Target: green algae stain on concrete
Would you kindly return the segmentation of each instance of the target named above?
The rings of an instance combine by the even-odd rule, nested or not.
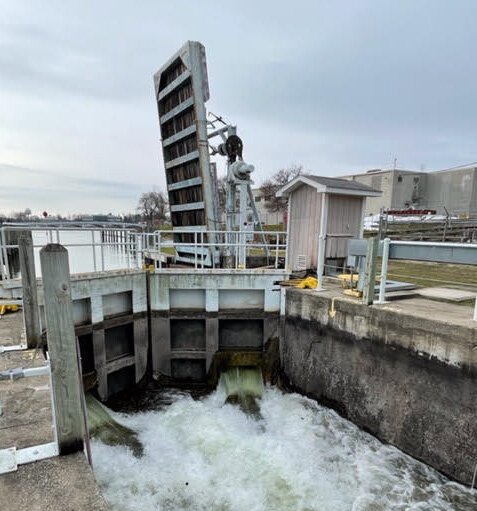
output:
[[[90,394],[86,394],[86,400],[88,415],[88,425],[91,437],[101,440],[104,444],[112,446],[119,445],[123,445],[130,448],[135,457],[140,457],[143,453],[143,445],[139,440],[136,432],[121,424],[111,417],[109,410]]]

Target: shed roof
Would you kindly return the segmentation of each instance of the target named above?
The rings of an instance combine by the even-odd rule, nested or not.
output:
[[[304,174],[296,177],[277,191],[276,197],[286,197],[296,189],[303,185],[313,186],[318,192],[339,194],[343,195],[366,196],[381,196],[382,192],[371,187],[356,181],[345,179],[325,177],[308,174]]]

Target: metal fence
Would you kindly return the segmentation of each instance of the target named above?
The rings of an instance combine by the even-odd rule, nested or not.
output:
[[[126,229],[102,227],[83,228],[63,226],[55,226],[49,227],[29,225],[5,225],[0,228],[0,276],[3,281],[11,280],[19,277],[19,246],[16,237],[23,231],[33,231],[33,248],[37,251],[35,257],[38,263],[38,250],[49,243],[58,243],[69,249],[71,274],[109,271],[121,269],[135,269],[142,268],[146,258],[153,261],[155,271],[163,271],[169,263],[181,263],[181,258],[177,256],[184,253],[188,254],[188,268],[192,267],[198,270],[215,269],[232,269],[249,270],[257,266],[275,268],[286,268],[286,232],[278,231],[255,232],[245,231],[163,230],[147,233]],[[38,274],[40,264],[36,264]]]
[[[385,303],[386,299],[386,283],[388,275],[388,262],[390,258],[426,261],[431,261],[443,263],[477,264],[477,245],[468,243],[442,243],[422,242],[394,241],[387,238],[382,241],[382,253],[381,272],[378,303]],[[476,296],[473,318],[477,322],[477,297]],[[460,282],[455,284],[463,285]],[[443,280],[440,282],[447,282]]]
[[[455,215],[440,215],[430,214],[419,216],[389,214],[386,212],[381,212],[379,216],[372,217],[371,221],[368,220],[365,230],[373,232],[377,231],[380,239],[389,238],[393,240],[412,241],[434,241],[468,243],[477,243],[477,218],[469,218],[467,219],[459,218]]]
[[[219,269],[228,270],[232,269],[241,270],[250,270],[258,265],[276,269],[281,268],[286,268],[287,246],[287,233],[282,231],[267,231],[263,232],[245,231],[211,231],[183,229],[162,230],[149,234],[142,234],[142,249],[145,256],[152,260],[156,271],[163,271],[169,261],[176,262],[177,254],[185,253],[190,255],[191,264],[196,270]],[[175,241],[184,237],[188,237],[189,241]],[[257,262],[257,258],[266,260],[264,264]]]
[[[76,249],[77,253],[76,261],[81,263],[75,269],[74,258],[71,267],[71,273],[95,272],[126,268],[134,269],[142,266],[143,233],[134,230],[102,227],[83,228],[63,226],[46,227],[45,226],[23,225],[5,225],[0,228],[0,275],[3,280],[10,280],[18,277],[18,243],[10,240],[25,231],[31,231],[38,234],[44,233],[44,241],[35,241],[36,235],[34,234],[33,249],[40,249],[48,243],[58,243],[69,249]],[[75,236],[81,239],[78,241],[74,240]],[[116,258],[111,256],[117,254]]]
[[[390,259],[396,260],[430,262],[448,264],[456,264],[472,266],[477,266],[477,244],[467,243],[428,242],[412,241],[397,241],[388,238],[379,242],[378,255],[382,256],[378,303],[386,303],[386,298],[388,278],[388,263]],[[367,257],[367,240],[351,240],[348,248],[349,256],[361,258]],[[434,279],[425,277],[424,280],[434,281],[440,284],[449,284],[458,287],[468,287],[473,291],[476,287],[474,283],[453,282],[442,279]],[[477,296],[476,298],[473,319],[477,321]],[[398,275],[390,275],[396,277],[407,277]]]

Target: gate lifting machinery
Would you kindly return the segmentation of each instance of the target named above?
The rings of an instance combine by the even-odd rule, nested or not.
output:
[[[246,163],[242,158],[243,145],[235,126],[229,125],[220,117],[206,112],[205,103],[209,98],[206,58],[204,46],[200,42],[189,41],[168,60],[154,76],[155,87],[162,141],[164,163],[174,236],[178,261],[192,263],[199,257],[204,265],[219,265],[221,257],[225,267],[233,267],[237,257],[238,267],[245,267],[247,238],[254,233],[249,230],[248,208],[250,204],[253,225],[261,226],[251,190],[251,175],[255,166]],[[226,240],[221,240],[217,179],[215,165],[209,160],[212,155],[219,155],[227,158],[226,191]],[[209,248],[187,245],[198,231],[204,232]],[[215,147],[209,142],[216,137],[220,137],[220,143]],[[262,231],[262,238],[265,246],[265,237]]]
[[[245,266],[247,236],[250,236],[249,225],[257,225],[260,230],[267,257],[269,256],[268,249],[258,213],[253,196],[251,187],[253,183],[251,176],[255,166],[246,163],[243,159],[243,143],[241,139],[236,133],[236,127],[225,124],[221,117],[210,114],[216,119],[208,123],[213,129],[216,122],[224,123],[224,127],[210,133],[209,138],[220,136],[222,141],[217,148],[210,145],[212,155],[218,154],[227,158],[226,191],[226,202],[225,206],[226,220],[226,231],[228,232],[227,247],[225,247],[224,259],[226,267],[234,267],[234,258],[238,258],[238,268]],[[233,231],[239,231],[238,240],[239,246],[234,246],[234,238]],[[252,223],[248,222],[248,209],[249,204],[252,212]]]

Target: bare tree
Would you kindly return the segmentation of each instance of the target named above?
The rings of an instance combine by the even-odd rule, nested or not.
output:
[[[155,224],[165,221],[167,219],[168,203],[166,196],[162,191],[154,191],[143,193],[139,200],[137,209],[145,221],[149,230],[153,229]]]
[[[283,186],[303,172],[303,166],[293,165],[291,167],[285,168],[279,170],[263,183],[260,188],[261,195],[264,197],[265,205],[266,209],[271,212],[282,212],[286,210],[287,202],[285,199],[276,197],[276,192]]]

